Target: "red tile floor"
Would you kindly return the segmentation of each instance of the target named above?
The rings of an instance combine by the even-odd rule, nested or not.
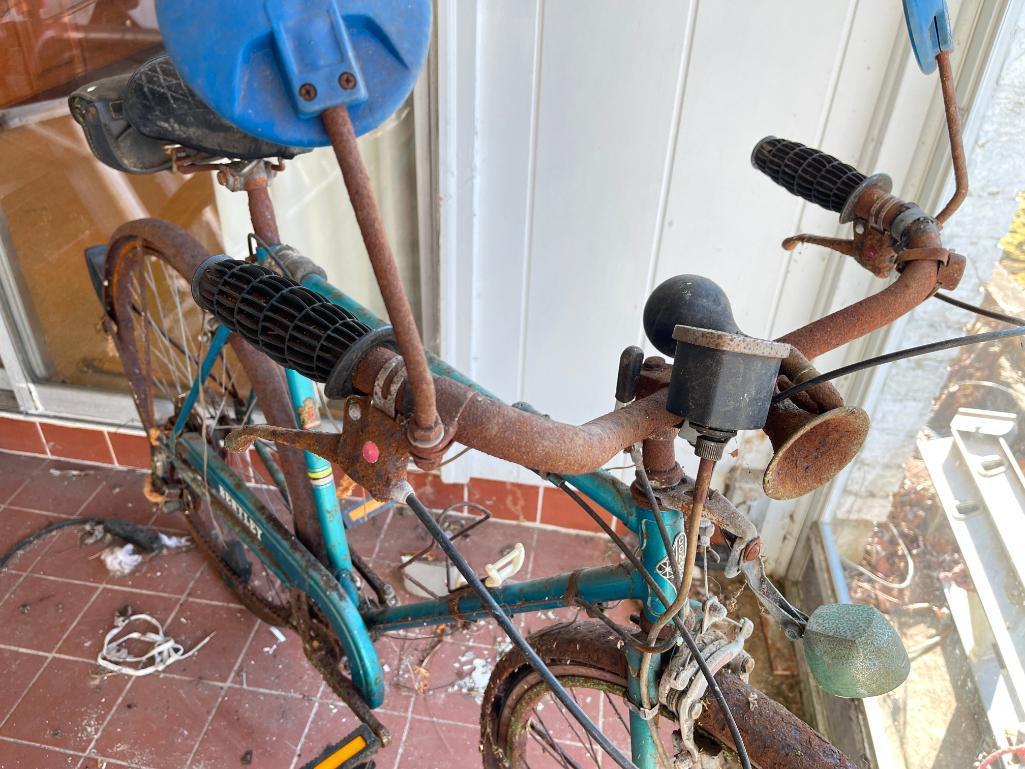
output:
[[[243,610],[195,550],[158,556],[127,577],[112,577],[96,556],[102,545],[79,545],[80,530],[71,528],[31,547],[0,574],[0,768],[5,769],[94,769],[125,766],[155,769],[207,769],[243,766],[273,769],[300,767],[355,726],[354,720],[309,667],[294,634],[279,642],[268,627]],[[475,660],[495,661],[503,642],[490,624],[479,623],[437,644],[428,629],[384,637],[378,645],[389,690],[380,715],[394,736],[393,744],[379,755],[379,769],[478,766],[478,702],[464,689]],[[168,532],[181,530],[177,517],[160,512],[143,497],[141,473],[0,452],[0,553],[32,531],[64,517],[80,515],[115,517],[153,525]],[[151,677],[101,676],[95,657],[117,611],[127,606],[163,621],[167,633],[189,648],[212,632],[213,638],[196,654]],[[521,540],[530,554],[525,576],[541,576],[616,558],[605,538],[497,521],[485,525],[463,548],[476,566],[497,557],[504,546]],[[397,510],[357,527],[351,542],[394,585],[399,553],[419,549],[427,537],[407,512]],[[519,618],[527,630],[551,622],[555,614]],[[413,688],[412,670],[420,666],[430,671],[419,695]]]

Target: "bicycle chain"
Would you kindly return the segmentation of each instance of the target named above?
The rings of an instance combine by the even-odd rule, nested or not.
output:
[[[234,570],[216,551],[213,545],[193,522],[189,510],[184,510],[183,515],[187,529],[200,549],[212,561],[218,572],[240,599],[244,607],[267,624],[278,627],[290,625],[290,615],[286,608],[274,605],[262,597],[237,575]]]

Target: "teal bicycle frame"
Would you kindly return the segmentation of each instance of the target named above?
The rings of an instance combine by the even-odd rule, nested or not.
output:
[[[441,599],[360,611],[357,586],[352,574],[352,562],[330,463],[315,454],[304,453],[329,563],[323,565],[285,528],[227,464],[205,450],[205,443],[195,434],[185,432],[186,418],[199,396],[201,383],[208,377],[231,332],[222,325],[215,330],[206,355],[165,446],[182,478],[196,493],[236,519],[238,535],[287,588],[302,591],[317,606],[339,638],[350,665],[352,681],[372,709],[383,704],[385,691],[382,671],[371,636],[383,631],[489,617],[478,595],[467,592],[454,601]],[[640,574],[627,564],[580,569],[574,572],[503,585],[490,592],[509,615],[571,606],[574,595],[596,604],[631,599],[641,600],[645,614],[652,619],[664,609]],[[676,593],[673,585],[659,572],[669,558],[652,511],[635,503],[627,486],[609,473],[600,470],[590,474],[554,477],[583,493],[639,537],[642,562],[670,601]],[[313,427],[317,416],[314,382],[288,369],[287,382],[292,404],[303,428]],[[302,284],[352,313],[372,329],[385,325],[380,318],[318,276],[309,276]],[[631,708],[630,717],[632,759],[639,769],[655,769],[656,751],[648,722]],[[436,357],[429,356],[433,374],[457,380],[490,398],[496,397]],[[635,702],[640,700],[637,653],[625,649],[628,659],[628,691]],[[669,510],[661,513],[673,543],[681,533],[681,513]],[[661,660],[655,659],[647,685],[653,693]],[[258,260],[268,258],[262,247],[257,253]]]

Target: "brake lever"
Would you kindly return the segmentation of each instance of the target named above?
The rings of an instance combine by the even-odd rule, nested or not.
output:
[[[410,459],[410,448],[402,424],[373,406],[370,397],[351,396],[343,402],[341,433],[333,433],[287,428],[270,425],[249,425],[233,431],[226,438],[224,444],[226,449],[233,452],[244,452],[257,440],[266,440],[312,453],[339,465],[345,473],[376,499],[402,501],[407,493],[407,470]]]
[[[788,602],[769,579],[765,573],[762,558],[756,558],[743,564],[741,570],[747,583],[766,611],[783,629],[789,640],[797,640],[803,636],[808,620],[808,616]]]
[[[897,262],[895,249],[889,235],[872,227],[859,220],[854,223],[854,237],[850,239],[842,239],[802,233],[785,239],[781,246],[788,251],[792,251],[802,244],[821,246],[846,256],[852,257],[863,267],[871,272],[877,277],[884,278],[891,274]]]

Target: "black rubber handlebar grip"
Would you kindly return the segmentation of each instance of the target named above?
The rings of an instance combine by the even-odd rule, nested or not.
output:
[[[351,376],[360,358],[373,346],[394,344],[390,325],[373,330],[345,309],[294,281],[257,264],[240,261],[222,255],[211,257],[202,263],[192,278],[192,294],[198,305],[280,365],[290,368],[315,381],[327,383],[326,392],[329,397],[341,397],[351,392]]]
[[[821,151],[796,142],[770,136],[760,141],[755,147],[751,155],[752,164],[775,182],[791,193],[833,212],[841,213],[850,197],[866,180],[866,176],[852,167]]]

